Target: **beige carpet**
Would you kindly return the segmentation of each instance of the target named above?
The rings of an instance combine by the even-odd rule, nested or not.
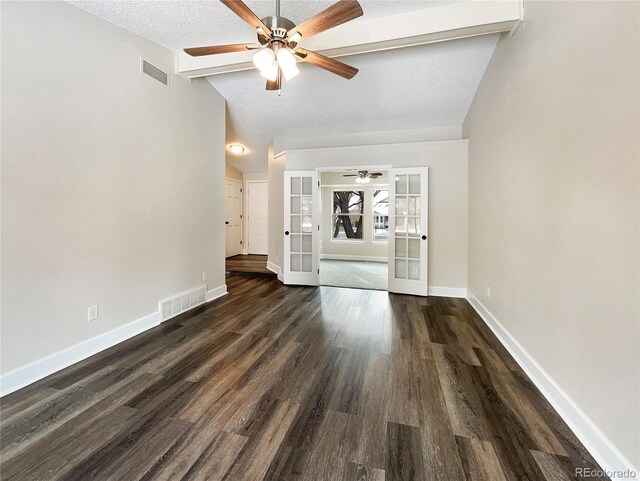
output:
[[[352,261],[339,260],[320,260],[320,285],[340,287],[345,287],[380,290],[388,290],[388,264],[380,262]]]

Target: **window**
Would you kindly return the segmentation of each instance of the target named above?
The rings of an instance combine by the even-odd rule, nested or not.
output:
[[[333,239],[338,240],[363,240],[363,235],[364,191],[346,191],[334,190],[333,195]]]
[[[388,190],[373,190],[373,240],[377,242],[388,242],[389,204],[389,194]]]

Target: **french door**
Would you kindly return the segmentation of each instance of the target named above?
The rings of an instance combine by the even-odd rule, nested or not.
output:
[[[427,228],[428,196],[428,168],[400,168],[390,170],[389,177],[389,273],[388,286],[390,292],[426,296],[428,292],[427,270],[428,236]]]
[[[318,260],[319,256],[318,247],[318,201],[319,197],[318,188],[318,175],[316,171],[285,171],[284,186],[284,273],[284,284],[318,285]]]

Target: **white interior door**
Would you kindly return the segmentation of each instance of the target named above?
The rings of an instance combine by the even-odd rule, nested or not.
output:
[[[427,228],[428,224],[428,168],[410,168],[394,169],[390,170],[389,188],[389,292],[426,296],[428,292],[427,270],[428,236]]]
[[[228,257],[241,254],[241,182],[236,180],[225,179],[225,256]]]
[[[248,254],[256,254],[267,255],[268,251],[268,182],[247,182],[246,186],[247,190],[247,230]]]
[[[318,227],[318,209],[319,205],[318,176],[316,171],[285,171],[284,186],[284,231],[284,284],[318,285],[318,251],[317,246],[319,234]]]

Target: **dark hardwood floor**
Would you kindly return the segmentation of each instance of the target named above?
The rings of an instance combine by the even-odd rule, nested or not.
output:
[[[226,271],[231,274],[248,275],[257,275],[265,277],[275,278],[278,276],[267,268],[267,260],[268,256],[262,255],[248,254],[250,255],[239,255],[227,258],[226,261]]]
[[[287,287],[274,280],[260,277],[228,276],[229,294],[206,307],[175,319],[1,399],[1,480],[282,480],[345,481],[448,480],[452,481],[571,480],[575,467],[595,466],[593,460],[498,342],[464,299],[393,295],[386,292],[335,288]]]

